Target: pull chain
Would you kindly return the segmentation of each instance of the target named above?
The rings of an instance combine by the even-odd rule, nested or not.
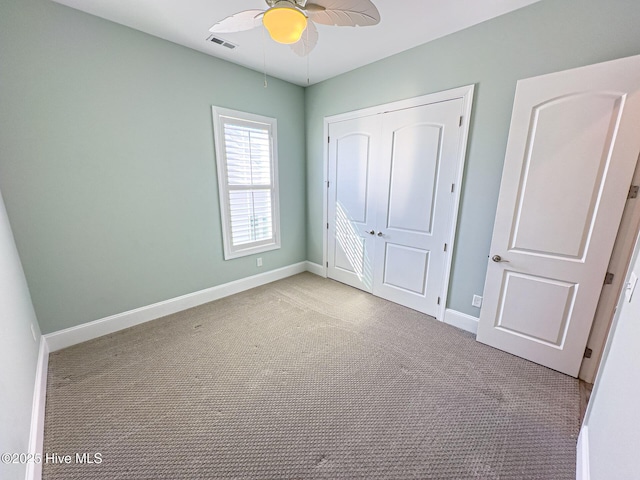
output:
[[[307,28],[305,34],[306,32],[306,50],[307,70],[307,86],[311,85],[310,84],[310,72],[309,74],[310,67],[310,63],[309,54],[310,56],[309,47],[309,28]]]
[[[264,82],[264,88],[266,89],[268,86],[266,67],[266,41],[265,32],[265,28],[263,25],[262,32],[263,60]]]

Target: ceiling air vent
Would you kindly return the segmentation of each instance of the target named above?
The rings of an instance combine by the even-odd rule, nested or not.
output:
[[[234,49],[238,46],[221,38],[213,35],[212,35],[207,38],[207,41],[211,42],[218,45],[225,47],[229,49]]]

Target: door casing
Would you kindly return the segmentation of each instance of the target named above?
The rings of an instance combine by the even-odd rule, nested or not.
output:
[[[626,273],[629,267],[640,229],[640,197],[627,200],[607,271],[614,274],[613,284],[603,285],[596,312],[587,344],[587,348],[591,349],[591,356],[583,358],[578,378],[588,383],[593,384],[599,369],[605,346],[613,321],[619,297],[625,284]],[[631,185],[640,185],[640,163],[638,161]]]

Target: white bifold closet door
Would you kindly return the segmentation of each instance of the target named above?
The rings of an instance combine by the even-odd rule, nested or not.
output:
[[[453,186],[458,172],[461,123],[463,100],[459,98],[372,116],[331,123],[329,129],[328,276],[334,279],[433,316],[438,313],[446,275],[447,242],[451,235],[452,215],[455,198]]]

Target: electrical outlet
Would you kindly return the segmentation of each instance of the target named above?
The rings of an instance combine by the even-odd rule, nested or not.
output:
[[[257,267],[262,267],[263,264],[262,259],[260,256],[258,259],[257,257],[256,263]]]
[[[483,299],[483,297],[478,295],[474,295],[473,298],[472,302],[472,306],[479,308],[481,308]]]

